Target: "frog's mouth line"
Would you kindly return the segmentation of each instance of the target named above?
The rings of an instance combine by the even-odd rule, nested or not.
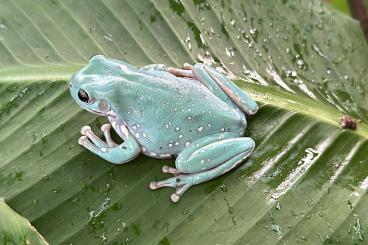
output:
[[[105,113],[100,112],[92,109],[86,109],[86,110],[101,116],[105,116],[109,118],[114,118],[115,120],[116,116],[116,113],[112,110],[111,109]]]

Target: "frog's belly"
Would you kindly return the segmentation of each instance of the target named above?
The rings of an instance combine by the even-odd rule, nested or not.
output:
[[[150,120],[143,120],[140,122],[131,123],[128,126],[133,135],[135,136],[141,147],[142,153],[148,156],[156,158],[173,158],[192,142],[197,139],[217,133],[232,132],[231,137],[235,137],[243,135],[247,124],[245,116],[241,111],[229,107],[220,114],[214,112],[209,109],[199,111],[188,114],[187,112],[179,113],[175,114],[175,117],[171,116],[173,119],[171,120],[160,117],[155,119],[154,115],[149,116]]]

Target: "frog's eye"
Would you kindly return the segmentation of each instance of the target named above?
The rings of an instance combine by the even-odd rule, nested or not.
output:
[[[81,101],[86,103],[90,101],[90,99],[86,91],[82,89],[81,88],[78,92],[78,96]]]

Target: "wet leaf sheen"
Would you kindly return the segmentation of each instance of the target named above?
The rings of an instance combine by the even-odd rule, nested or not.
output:
[[[368,49],[358,24],[349,17],[331,10],[319,1],[312,1],[194,0],[130,1],[124,0],[58,1],[18,0],[1,2],[0,21],[0,196],[7,200],[8,205],[30,221],[51,244],[279,244],[366,243],[368,216],[366,211],[368,179],[368,126],[368,102],[366,77],[368,60]],[[152,63],[162,63],[172,66],[180,66],[184,63],[204,62],[221,68],[235,79],[240,87],[250,92],[261,106],[259,112],[250,119],[246,134],[255,140],[256,148],[250,159],[240,167],[222,177],[190,189],[178,204],[171,203],[169,199],[172,189],[150,191],[148,187],[150,181],[167,177],[160,172],[164,164],[174,165],[173,161],[157,160],[142,156],[124,166],[114,166],[88,152],[77,144],[80,128],[88,123],[96,130],[106,121],[81,109],[72,100],[66,87],[71,74],[81,68],[93,54],[102,54],[140,66]],[[357,131],[344,130],[338,127],[342,115],[349,115],[360,120]],[[7,233],[18,234],[16,228],[2,224],[0,239],[6,239]],[[10,211],[9,218],[20,217]],[[7,210],[4,202],[1,211]]]

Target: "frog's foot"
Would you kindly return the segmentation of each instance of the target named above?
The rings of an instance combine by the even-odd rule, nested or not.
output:
[[[180,198],[186,190],[187,190],[193,185],[190,178],[187,178],[186,174],[181,174],[174,177],[165,180],[159,181],[154,181],[150,183],[150,189],[153,190],[164,187],[171,187],[176,188],[176,191],[172,194],[170,198],[174,203],[178,202]],[[176,175],[176,172],[172,174]]]
[[[116,164],[120,164],[131,160],[139,154],[140,148],[137,142],[134,137],[130,137],[128,129],[124,128],[122,129],[126,135],[122,135],[118,132],[119,136],[124,137],[124,142],[120,145],[116,143],[112,140],[110,132],[111,126],[110,124],[104,124],[101,128],[106,140],[106,142],[101,139],[96,135],[92,131],[90,126],[86,126],[82,127],[81,132],[82,136],[79,138],[78,143],[86,148],[90,151],[104,159],[108,161]],[[126,126],[120,125],[122,127]]]
[[[150,182],[150,189],[156,189],[164,187],[172,187],[177,189],[171,196],[171,200],[176,203],[187,189],[188,189],[192,186],[211,180],[225,173],[239,165],[242,161],[250,155],[253,150],[255,145],[253,139],[245,137],[233,138],[224,138],[225,134],[215,134],[213,135],[204,137],[195,141],[180,153],[175,162],[176,168],[172,168],[167,166],[163,166],[163,172],[174,174],[174,177],[165,180]]]
[[[170,67],[167,68],[167,71],[172,74],[178,77],[180,77],[194,79],[194,76],[191,69],[189,64],[185,64],[184,67],[184,69],[181,69]]]

